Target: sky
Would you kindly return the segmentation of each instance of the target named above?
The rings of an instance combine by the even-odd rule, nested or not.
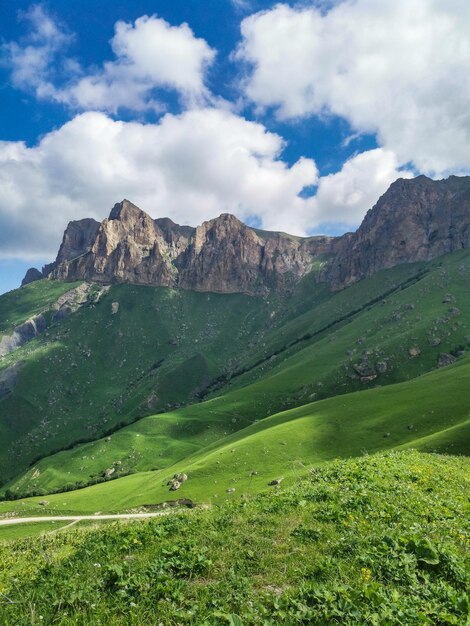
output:
[[[52,0],[41,2],[0,0],[0,293],[18,286],[27,268],[53,261],[68,221],[87,217],[103,220],[114,204],[126,197],[154,217],[168,216],[178,223],[196,225],[227,211],[249,224],[299,235],[338,234],[357,228],[365,214],[395,179],[423,174],[437,178],[470,173],[470,3],[466,0],[309,0],[294,3],[259,0]]]

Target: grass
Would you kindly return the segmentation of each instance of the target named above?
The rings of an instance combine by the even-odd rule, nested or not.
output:
[[[313,289],[310,277],[304,280],[285,311],[277,310],[284,321],[280,322],[270,316],[272,327],[255,341],[261,318],[272,308],[276,313],[275,303],[218,296],[214,305],[220,313],[222,306],[232,306],[233,315],[239,315],[241,306],[260,306],[258,313],[251,312],[253,324],[244,341],[237,341],[233,347],[240,361],[241,346],[254,341],[256,345],[246,356],[246,373],[226,380],[219,396],[185,408],[147,417],[114,433],[109,440],[102,438],[46,458],[7,486],[23,493],[33,489],[52,490],[96,480],[108,470],[114,470],[114,476],[132,471],[163,470],[181,462],[187,465],[193,455],[204,454],[207,447],[274,413],[326,397],[349,393],[414,378],[434,368],[440,353],[455,351],[469,344],[470,309],[468,305],[469,253],[465,251],[444,258],[432,264],[394,268],[335,295],[327,294],[320,287],[305,313],[300,304]],[[360,450],[388,448],[445,430],[449,416],[467,415],[468,403],[461,390],[468,385],[468,370],[459,370],[466,373],[456,380],[449,398],[441,397],[442,407],[434,420],[429,412],[429,430],[425,433],[404,427],[398,436],[391,421],[393,414],[386,402],[380,410],[385,414],[383,432],[351,436],[350,447],[356,455]],[[140,298],[157,298],[186,303],[189,311],[202,309],[196,320],[208,314],[205,305],[207,294],[146,289],[133,292],[123,285],[120,300]],[[190,355],[193,344],[184,341],[188,357],[163,379],[162,385],[174,389],[178,380],[182,386],[203,368]],[[315,445],[321,452],[309,453],[308,458],[324,459],[351,453],[345,445],[339,429]],[[387,370],[371,382],[359,381],[354,366],[365,361],[371,364],[386,362]],[[406,424],[414,423],[428,392],[424,390],[406,402]],[[107,386],[100,377],[110,377],[103,361],[98,377],[86,397],[101,402]],[[227,352],[220,344],[234,324],[229,320],[212,349],[221,356],[213,368],[219,368]],[[124,321],[130,328],[137,317],[143,324],[142,315],[129,305],[131,313]],[[339,415],[344,414],[343,404],[352,405],[349,398],[330,404]],[[360,394],[357,413],[350,416],[351,423],[361,425]],[[448,431],[449,446],[461,437],[456,431]],[[109,304],[116,296],[112,290],[109,299],[101,305],[108,315]],[[418,357],[410,358],[409,349],[417,345],[421,351]],[[167,321],[177,311],[170,308],[164,312]],[[436,442],[422,441],[420,445],[436,448]],[[256,368],[252,364],[274,352]],[[83,428],[84,416],[72,426]],[[130,352],[129,362],[135,362],[139,357]],[[459,315],[450,314],[448,310],[459,307]],[[141,341],[136,344],[141,352],[146,349]],[[315,429],[327,429],[316,420]],[[57,372],[59,386],[64,381]],[[280,352],[281,345],[291,346]],[[452,302],[444,302],[450,294]],[[383,438],[390,430],[390,439]],[[68,402],[77,400],[74,394]],[[437,337],[440,344],[432,345]]]
[[[363,454],[410,446],[429,451],[469,455],[470,406],[462,394],[470,379],[470,357],[465,357],[460,362],[407,382],[326,399],[271,416],[195,451],[188,450],[188,456],[158,470],[150,472],[144,470],[156,455],[156,450],[166,447],[161,428],[169,416],[157,416],[139,421],[140,432],[130,427],[115,434],[110,442],[102,441],[81,449],[100,467],[104,463],[110,466],[117,449],[122,452],[123,464],[130,453],[135,454],[138,449],[141,455],[134,467],[139,473],[79,490],[47,496],[47,514],[110,512],[161,502],[177,497],[168,491],[167,481],[174,473],[185,472],[190,477],[176,494],[200,502],[235,499],[267,489],[268,481],[283,476],[286,484],[292,484],[305,473],[307,467],[340,457],[358,457]],[[70,458],[63,453],[38,465],[40,473],[34,482],[29,474],[15,486],[19,489],[32,483],[49,489],[63,484],[65,467],[78,478],[82,473],[83,457]],[[20,515],[34,515],[45,508],[38,503],[44,498],[39,497],[0,503],[0,514],[13,511]],[[169,431],[167,444],[185,433],[183,418],[179,415],[179,435]],[[199,405],[184,410],[189,416],[192,411],[205,409],[207,418],[207,406]]]
[[[57,520],[58,521],[24,523],[16,525],[6,526],[0,527],[0,541],[8,541],[16,539],[20,539],[26,537],[36,537],[45,534],[58,531],[65,527],[70,523]]]
[[[114,287],[96,304],[91,302],[69,317],[54,325],[43,335],[2,359],[3,368],[21,360],[22,366],[14,392],[0,403],[0,475],[9,477],[40,455],[46,455],[82,440],[90,440],[121,423],[131,422],[142,416],[195,400],[195,396],[211,378],[218,374],[222,366],[236,358],[240,350],[247,346],[253,333],[264,324],[272,304],[270,299],[254,298],[241,294],[221,295],[122,285]],[[48,292],[50,281],[44,281],[34,293],[41,288]],[[112,315],[112,302],[119,302],[119,311]],[[12,292],[7,299],[17,299],[16,292]],[[43,302],[45,295],[41,292],[37,299]],[[35,285],[25,287],[25,293]]]
[[[80,284],[79,282],[73,283],[67,283],[56,281],[41,280],[30,284],[25,288],[15,290],[7,293],[0,296],[0,336],[10,334],[14,328],[28,319],[48,309],[62,295]]]
[[[220,295],[121,285],[112,287],[97,303],[91,298],[79,311],[51,327],[42,336],[0,360],[0,370],[20,361],[22,365],[14,392],[0,402],[0,469],[10,495],[35,491],[39,496],[0,502],[0,515],[29,516],[146,510],[163,501],[184,498],[211,505],[149,521],[72,525],[62,522],[0,527],[0,624],[18,624],[249,625],[469,625],[469,501],[470,407],[467,396],[470,377],[470,251],[462,251],[430,263],[396,267],[333,295],[312,274],[304,278],[290,297],[253,298],[242,294]],[[53,303],[71,285],[41,281],[0,298],[0,333]],[[168,480],[179,471],[189,476],[176,493],[169,491]],[[436,370],[441,352],[459,356],[455,364]],[[267,486],[275,478],[281,485]]]
[[[470,488],[468,459],[404,451],[333,462],[313,470],[305,478],[262,495],[146,522],[107,525],[99,529],[71,530],[47,536],[0,543],[0,621],[7,626],[13,624],[149,624],[213,626],[221,624],[244,625],[368,625],[375,626],[468,624],[469,615],[469,509],[466,494]]]

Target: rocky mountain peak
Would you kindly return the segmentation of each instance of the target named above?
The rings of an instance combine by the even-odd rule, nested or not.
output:
[[[214,245],[219,246],[221,242],[229,240],[233,243],[237,238],[240,242],[245,238],[258,239],[254,231],[233,215],[225,212],[218,217],[205,222],[196,228],[194,243],[195,250],[200,251],[205,245]]]
[[[375,273],[381,269],[389,268],[402,263],[425,261],[470,246],[470,177],[453,177],[435,181],[425,176],[420,176],[413,179],[399,179],[393,183],[372,209],[368,211],[362,223],[356,232],[345,236],[330,269],[329,278],[334,287],[341,288]]]
[[[43,274],[36,268],[33,267],[28,269],[21,283],[21,286],[23,286],[41,279],[43,278]]]
[[[86,218],[76,221],[70,221],[64,233],[63,239],[56,260],[57,264],[73,259],[85,253],[90,247],[95,238],[101,223],[91,218]]]
[[[147,218],[151,220],[151,218],[145,212],[128,200],[125,199],[120,202],[115,204],[109,215],[109,220],[117,220],[123,223],[134,224]]]
[[[318,238],[319,242],[312,243],[313,239],[294,238],[280,233],[258,232],[247,226],[232,214],[225,213],[194,228],[177,224],[168,218],[153,219],[130,201],[124,200],[114,206],[108,218],[99,224],[93,220],[70,223],[65,232],[64,240],[55,263],[45,269],[50,278],[66,280],[84,279],[100,283],[124,282],[149,285],[178,287],[202,291],[229,292],[242,292],[259,295],[272,289],[283,290],[290,287],[311,268],[313,260],[320,248],[322,254],[330,254],[333,238]]]
[[[176,224],[168,218],[154,219],[127,199],[114,206],[108,218],[100,224],[91,219],[69,222],[56,261],[43,269],[43,275],[64,280],[84,279],[101,283],[123,282],[187,288],[201,291],[242,292],[259,295],[271,290],[283,291],[290,288],[314,266],[318,268],[316,279],[329,283],[333,289],[343,288],[382,269],[409,262],[425,261],[462,248],[470,247],[470,177],[453,177],[436,181],[422,175],[414,179],[398,179],[368,212],[357,231],[338,237],[314,237],[304,238],[250,228],[233,215],[225,213],[194,228]],[[39,274],[29,271],[27,281],[37,279]]]

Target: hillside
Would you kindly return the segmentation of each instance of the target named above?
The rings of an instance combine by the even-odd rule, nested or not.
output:
[[[75,312],[54,321],[44,333],[2,358],[0,370],[7,381],[9,372],[15,371],[14,383],[5,390],[0,406],[0,468],[2,477],[11,475],[12,468],[26,467],[33,459],[84,439],[93,439],[122,422],[130,422],[138,417],[193,401],[207,383],[219,374],[221,368],[237,359],[240,351],[246,350],[252,336],[265,326],[268,313],[274,306],[269,298],[250,298],[242,294],[222,295],[141,287],[115,286],[96,300],[92,292]],[[44,305],[52,285],[63,292],[71,286],[66,283],[41,281],[0,297],[0,315],[7,312],[19,298],[30,295],[32,310]],[[51,306],[56,297],[55,291],[48,302]]]
[[[0,0],[0,626],[470,626],[470,59],[470,3],[429,0],[120,0],[116,1]]]
[[[117,205],[103,225],[85,220],[69,226],[56,262],[47,279],[36,280],[0,298],[0,444],[1,516],[30,516],[158,510],[167,500],[189,500],[198,504],[241,500],[269,489],[274,479],[291,488],[314,466],[321,466],[335,459],[410,448],[423,451],[466,455],[470,454],[468,383],[470,376],[470,250],[462,240],[453,253],[433,257],[456,247],[445,236],[450,211],[466,211],[466,180],[398,182],[379,201],[349,244],[353,255],[382,235],[384,224],[391,228],[410,202],[413,224],[424,209],[420,228],[435,224],[437,235],[408,258],[388,257],[393,266],[382,270],[380,259],[339,291],[327,278],[335,264],[330,252],[308,249],[326,244],[250,229],[226,216],[195,230],[148,217],[130,203]],[[113,275],[115,266],[126,272],[128,254],[137,262],[153,235],[168,248],[162,262],[173,277],[172,263],[179,267],[177,285],[133,284],[133,274]],[[265,251],[269,248],[278,261],[297,268],[282,285],[261,272],[257,280],[250,247],[244,248],[247,238]],[[211,292],[200,286],[180,283],[194,268],[225,283],[232,270],[240,288]],[[104,258],[111,273],[101,277],[60,271],[75,267],[75,258],[80,267],[100,268]],[[225,249],[230,250],[226,265],[216,262]],[[241,284],[260,287],[241,294]],[[183,267],[179,253],[194,259]],[[173,486],[173,476],[188,476]],[[75,283],[57,279],[79,277]],[[146,270],[158,270],[147,260]],[[144,272],[138,262],[132,271]]]
[[[137,470],[163,469],[218,440],[272,414],[319,399],[411,379],[437,367],[441,354],[460,354],[468,346],[470,321],[468,297],[469,251],[462,251],[428,264],[393,268],[335,294],[320,290],[310,295],[311,304],[305,313],[298,303],[306,300],[302,296],[303,283],[287,305],[282,299],[256,299],[241,295],[211,295],[142,287],[114,286],[95,306],[84,308],[60,323],[60,343],[45,337],[26,347],[11,355],[6,359],[27,359],[12,396],[3,401],[2,410],[21,404],[21,394],[31,392],[19,383],[29,368],[43,394],[48,390],[49,378],[41,372],[42,351],[51,344],[58,353],[71,355],[78,368],[64,368],[58,357],[46,361],[48,369],[54,364],[54,393],[58,393],[58,408],[68,401],[71,417],[56,416],[69,445],[87,434],[91,439],[104,426],[92,410],[103,405],[103,393],[109,394],[125,379],[129,400],[108,413],[116,420],[133,421],[135,417],[152,411],[147,402],[152,393],[165,400],[171,392],[175,403],[191,402],[191,392],[205,374],[213,397],[200,404],[144,418],[104,439],[69,450],[34,464],[21,480],[5,486],[20,494],[97,481],[107,472],[114,476]],[[161,344],[166,360],[155,373],[144,375],[135,386],[129,385],[129,372],[138,379],[145,363],[151,368],[156,356],[150,338]],[[59,448],[61,439],[51,436],[55,407],[45,406],[49,420],[47,447],[31,446],[29,452]],[[175,337],[186,310],[187,338],[177,346],[168,343],[168,337]],[[117,364],[126,358],[126,368],[106,369],[109,356]],[[70,370],[76,381],[73,396],[69,392]],[[160,327],[154,323],[156,301],[160,309]],[[212,364],[213,378],[204,373],[203,363]],[[119,302],[119,313],[111,315],[112,302]],[[110,329],[109,339],[100,332],[101,324]],[[148,342],[136,341],[145,328]],[[225,333],[237,338],[236,343],[224,341]],[[215,330],[213,343],[203,338]],[[28,438],[20,441],[25,451]],[[83,403],[86,407],[87,420],[83,415]],[[138,293],[139,307],[133,304]],[[457,388],[457,397],[466,405]],[[114,340],[121,333],[119,344]]]
[[[156,520],[56,532],[42,537],[0,543],[0,590],[6,601],[0,604],[0,621],[5,624],[22,623],[54,623],[83,625],[132,623],[139,626],[156,620],[167,625],[233,625],[297,624],[326,625],[406,625],[466,624],[469,617],[469,542],[468,503],[462,495],[470,490],[468,459],[408,452],[372,456],[346,461],[335,461],[322,468],[314,468],[288,487],[275,488],[269,493],[205,510],[193,510]]]
[[[160,503],[177,497],[188,498],[198,503],[238,498],[267,489],[268,482],[283,477],[286,485],[294,484],[307,468],[340,457],[357,457],[383,450],[412,447],[425,451],[470,455],[470,405],[463,391],[470,377],[470,357],[466,356],[461,362],[403,383],[334,397],[271,416],[210,444],[194,432],[196,422],[202,432],[213,429],[218,413],[208,414],[209,402],[179,413],[148,418],[115,434],[110,441],[103,440],[46,459],[12,486],[19,494],[34,485],[46,492],[83,480],[84,469],[119,468],[120,464],[132,463],[138,473],[67,493],[29,498],[0,504],[0,514],[13,511],[17,515],[117,512]],[[169,491],[168,482],[177,473],[185,473],[190,477],[175,494]],[[155,457],[157,449],[170,449],[162,460]],[[163,468],[145,472],[156,465]]]

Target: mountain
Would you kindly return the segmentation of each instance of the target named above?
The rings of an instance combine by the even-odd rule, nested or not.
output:
[[[272,290],[282,291],[296,282],[310,270],[313,259],[323,254],[331,254],[335,239],[327,237],[297,238],[279,233],[266,233],[249,228],[232,215],[224,214],[195,228],[177,225],[167,218],[155,220],[126,199],[114,206],[109,217],[100,224],[91,220],[70,223],[66,230],[56,261],[45,269],[44,275],[57,280],[85,280],[101,283],[124,283],[182,288],[209,292],[262,294]]]
[[[104,284],[121,283],[174,287],[206,292],[262,294],[270,291],[287,292],[314,267],[322,267],[316,278],[337,290],[397,264],[425,261],[470,246],[470,177],[453,177],[437,181],[421,176],[411,180],[398,179],[368,213],[357,231],[340,237],[312,237],[304,238],[250,228],[230,214],[224,214],[195,228],[177,225],[167,218],[155,220],[126,199],[115,205],[110,214],[101,224],[91,219],[70,222],[55,262],[45,267],[42,274],[32,268],[24,279],[24,285],[43,276],[59,280],[86,280]]]
[[[435,260],[416,264],[402,264],[334,292],[308,273],[289,295],[269,294],[259,298],[241,294],[211,294],[171,288],[119,284],[108,287],[54,280],[40,280],[0,298],[0,334],[9,338],[24,321],[42,315],[48,328],[0,359],[0,386],[4,388],[0,402],[0,472],[6,487],[21,494],[94,483],[114,467],[113,478],[132,471],[162,470],[218,441],[274,414],[321,400],[411,380],[442,365],[461,360],[470,347],[470,250],[462,250]],[[373,445],[386,447],[445,430],[459,411],[452,409],[446,418],[449,400],[443,393],[442,421],[427,411],[426,424],[408,432],[406,425],[416,424],[412,403],[403,408],[405,424],[397,437],[384,438],[391,428],[386,426],[354,448],[356,453]],[[460,382],[450,395],[467,410],[465,387]],[[339,426],[339,437],[330,448],[332,454],[342,454],[341,434],[345,430]],[[305,439],[318,459],[324,443]],[[460,436],[457,430],[441,450],[453,449]],[[337,414],[346,413],[350,399],[336,405]],[[417,400],[416,411],[423,415],[423,400]],[[353,414],[353,428],[359,431],[357,416]]]
[[[334,238],[302,238],[250,228],[226,213],[196,228],[180,226],[165,218],[155,220],[126,200],[116,205],[103,223],[87,219],[69,224],[56,260],[39,275],[31,271],[24,287],[0,296],[0,497],[0,516],[18,514],[81,512],[119,511],[160,504],[173,497],[169,486],[173,476],[187,474],[190,479],[177,487],[182,498],[202,502],[230,500],[265,490],[268,482],[279,476],[289,485],[312,464],[325,464],[332,459],[412,447],[422,450],[469,455],[468,384],[470,373],[470,248],[468,239],[470,178],[450,178],[442,182],[422,178],[394,183],[368,214],[357,232]]]
[[[373,208],[366,215],[359,229],[353,234],[347,234],[342,238],[338,253],[332,262],[328,277],[329,281],[337,288],[341,288],[373,274],[382,269],[393,267],[399,264],[430,260],[451,252],[470,247],[470,177],[460,177],[452,176],[445,180],[434,181],[424,176],[409,180],[400,179],[394,182]]]

